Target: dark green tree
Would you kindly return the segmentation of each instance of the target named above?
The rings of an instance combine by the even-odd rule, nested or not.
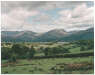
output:
[[[48,55],[48,50],[51,48],[47,47],[44,49],[45,55]]]
[[[50,48],[48,51],[48,55],[52,55],[53,53],[53,48]]]
[[[7,47],[1,47],[1,58],[2,60],[9,59],[11,56],[11,48]]]
[[[30,58],[34,58],[33,57],[36,52],[34,46],[35,45],[32,45],[30,51]]]
[[[87,47],[88,51],[90,49],[94,49],[94,44],[89,44]]]
[[[20,44],[14,44],[13,43],[12,48],[13,53],[18,54],[20,57],[23,53],[22,50],[20,46]]]
[[[22,52],[23,55],[31,50],[30,49],[30,48],[24,45],[21,46]]]
[[[43,50],[44,49],[42,45],[40,48],[40,50]]]
[[[13,53],[11,56],[11,57],[10,61],[13,62],[15,62],[17,60],[18,56],[18,55]]]
[[[81,46],[80,51],[85,51],[86,50],[84,46]]]

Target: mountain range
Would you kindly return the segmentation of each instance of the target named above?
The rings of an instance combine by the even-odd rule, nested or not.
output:
[[[74,31],[68,32],[63,29],[54,29],[44,33],[38,33],[31,31],[1,31],[1,41],[4,42],[48,42],[58,40],[60,42],[70,42],[72,41],[83,40],[81,39],[85,40],[90,39],[94,39],[94,28],[89,28],[89,29],[77,31]]]

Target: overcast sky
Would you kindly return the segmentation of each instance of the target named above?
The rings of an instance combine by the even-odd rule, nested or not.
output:
[[[94,26],[94,2],[78,1],[48,1],[50,2],[46,1],[7,1],[9,2],[5,1],[2,1],[1,4],[1,30],[4,31],[17,31],[28,30],[36,32],[44,32],[54,29],[65,29],[66,31],[79,30],[90,28]]]

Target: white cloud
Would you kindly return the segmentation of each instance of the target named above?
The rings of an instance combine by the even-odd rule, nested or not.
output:
[[[61,11],[57,14],[63,15],[62,16],[64,17],[60,17],[60,19],[59,24],[60,22],[65,23],[62,25],[67,25],[65,26],[69,28],[72,27],[70,28],[75,27],[79,27],[77,28],[86,27],[93,27],[94,23],[94,6],[90,7],[87,7],[86,4],[83,4],[78,6],[73,10],[67,10],[69,9]]]
[[[86,4],[83,4],[78,6],[73,10],[71,16],[72,14],[72,18],[82,17],[85,16],[85,11],[86,13],[87,8]]]
[[[76,29],[80,29],[84,28],[84,29],[89,27],[93,27],[94,23],[94,6],[90,7],[87,7],[86,3],[88,2],[84,1],[24,1],[20,2],[22,1],[18,1],[12,2],[14,1],[9,2],[5,1],[6,2],[2,2],[1,11],[2,12],[1,17],[2,22],[1,24],[2,30],[29,30],[40,32],[48,31],[48,30],[60,28],[58,29],[66,29],[68,31]],[[34,17],[30,20],[32,20],[32,24],[29,24],[28,17]],[[65,10],[61,11],[57,10],[59,8],[64,9],[65,7]],[[54,14],[54,16],[51,12],[52,9],[56,10],[53,12]],[[56,19],[56,15],[58,16],[57,17],[59,17],[59,13],[61,16],[60,18],[57,18]],[[49,13],[44,11],[48,10],[49,12]],[[72,7],[75,9],[70,9]],[[57,11],[58,11],[59,11],[58,14],[55,13],[57,13]]]
[[[66,10],[64,10],[57,13],[68,18],[71,16],[72,11],[68,9]]]
[[[35,16],[39,14],[39,11],[28,11],[25,9],[21,8],[19,9],[15,9],[9,13],[7,14],[1,14],[1,16],[2,24],[1,22],[2,27],[1,25],[2,29],[11,29],[11,28],[15,29],[19,29],[22,25],[27,23],[28,21],[27,20],[29,16],[32,16],[30,17]]]

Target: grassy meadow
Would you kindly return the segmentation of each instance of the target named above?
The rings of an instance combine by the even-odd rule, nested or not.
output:
[[[51,59],[53,58],[47,59],[39,59],[37,60],[33,59],[29,60],[25,59],[21,60],[16,64],[14,65],[16,66],[9,66],[11,67],[6,66],[8,67],[3,67],[1,70],[2,74],[6,73],[7,72],[9,74],[51,74],[55,73],[60,74],[58,73],[63,74],[93,74],[94,72],[93,68],[89,70],[76,70],[68,71],[64,71],[63,68],[60,68],[60,65],[56,65],[59,63],[66,63],[71,64],[75,62],[79,63],[82,62],[90,62],[92,57],[93,56],[88,56],[90,57],[85,58],[87,57],[79,58],[81,57],[73,58],[57,58]],[[61,69],[60,73],[58,70],[51,70],[52,67],[55,67],[60,70]],[[94,59],[93,58],[92,63],[94,63]],[[35,64],[33,65],[29,65],[30,64]],[[37,68],[35,68],[36,65]],[[2,61],[4,61],[3,59]],[[26,63],[27,65],[25,65]]]
[[[89,56],[85,57],[80,57],[64,58],[65,57],[61,58],[50,58],[44,59],[46,58],[42,59],[18,59],[17,62],[13,63],[15,62],[9,62],[9,60],[1,60],[1,73],[4,74],[94,74],[94,56]],[[74,44],[62,43],[58,43],[50,45],[48,45],[45,43],[41,43],[37,42],[39,43],[35,42],[37,43],[29,42],[17,42],[19,43],[28,46],[26,47],[31,47],[31,45],[35,44],[34,49],[35,47],[36,52],[34,56],[34,57],[37,56],[45,56],[44,50],[43,52],[40,48],[43,47],[43,51],[46,47],[50,47],[50,48],[59,46],[61,46],[59,45],[64,46],[64,48],[70,49],[69,50],[71,54],[73,53],[90,52],[94,52],[94,49],[91,49],[87,50],[87,46],[85,46],[86,50],[87,51],[80,51],[81,47],[82,46]],[[0,47],[7,47],[11,48],[12,47],[12,43],[13,44],[15,43],[11,42],[11,45],[7,45],[6,46],[6,42],[2,42],[2,46]],[[88,65],[85,65],[86,64]]]

